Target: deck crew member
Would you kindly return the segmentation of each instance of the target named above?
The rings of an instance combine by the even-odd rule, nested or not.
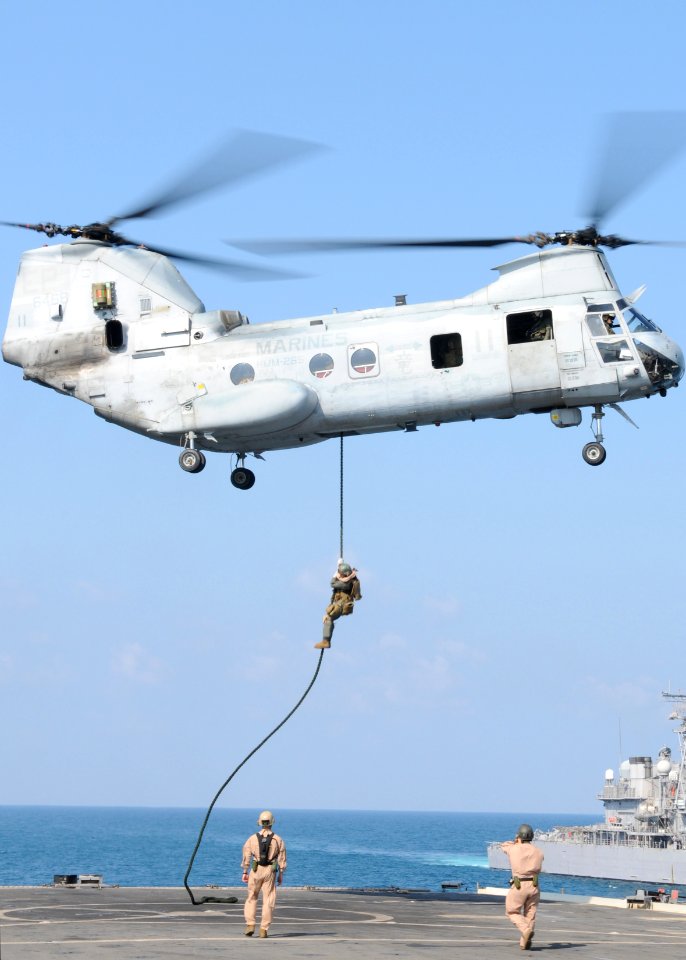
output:
[[[514,841],[507,841],[501,845],[509,860],[512,872],[509,891],[506,897],[505,908],[507,916],[520,932],[520,949],[529,950],[533,939],[537,906],[540,899],[540,893],[538,880],[544,858],[542,851],[532,843],[534,834],[531,826],[523,823],[519,828]]]
[[[245,936],[253,936],[255,929],[258,897],[262,891],[262,910],[259,937],[266,938],[272,920],[276,899],[276,884],[281,885],[287,864],[285,845],[281,837],[273,832],[274,816],[270,811],[266,810],[260,814],[258,821],[259,831],[248,838],[243,847],[242,862],[242,881],[248,884],[248,895],[243,909],[246,923]]]
[[[360,582],[357,576],[357,571],[341,559],[338,564],[336,572],[331,580],[332,596],[323,618],[323,633],[322,640],[314,645],[316,649],[328,649],[331,645],[331,639],[334,627],[334,621],[340,617],[349,615],[353,613],[354,603],[362,598]]]

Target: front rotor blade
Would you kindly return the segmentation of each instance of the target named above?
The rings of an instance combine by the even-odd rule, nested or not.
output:
[[[142,218],[217,188],[230,185],[260,174],[272,168],[288,163],[322,148],[316,144],[302,140],[248,131],[235,131],[223,141],[206,157],[198,162],[166,189],[142,205],[108,221],[110,225],[122,220]]]
[[[226,241],[233,246],[251,252],[262,254],[288,254],[292,253],[405,248],[454,248],[458,247],[473,248],[494,247],[516,242],[532,243],[536,241],[531,237],[509,237],[503,238],[453,239],[412,239],[404,240],[382,239],[356,239],[342,240],[330,239],[243,241]]]
[[[667,111],[662,112],[629,112],[612,116],[606,125],[603,144],[599,152],[600,160],[597,176],[589,193],[589,218],[596,226],[613,210],[678,156],[686,146],[686,111]]]

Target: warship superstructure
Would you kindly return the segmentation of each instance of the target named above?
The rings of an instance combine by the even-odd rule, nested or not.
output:
[[[676,732],[681,756],[676,760],[667,746],[661,749],[656,760],[646,756],[635,756],[621,762],[617,778],[611,769],[606,770],[604,786],[598,797],[605,806],[605,822],[588,826],[560,826],[548,831],[536,831],[534,841],[543,851],[545,857],[543,873],[636,881],[644,883],[686,884],[686,694],[663,693],[663,697],[675,706],[668,719],[677,722]],[[488,844],[488,863],[492,868],[509,869],[509,863],[498,842]]]

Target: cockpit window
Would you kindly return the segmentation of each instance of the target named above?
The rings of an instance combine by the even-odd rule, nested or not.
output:
[[[621,340],[603,341],[596,341],[597,348],[604,363],[616,363],[634,360],[633,354],[626,339]]]
[[[633,307],[628,307],[622,311],[624,318],[630,332],[634,333],[638,333],[647,331],[660,332],[660,328],[650,320],[645,317]]]
[[[610,306],[602,312],[589,312],[586,318],[586,322],[593,337],[604,337],[617,335],[622,332],[615,310]]]
[[[589,304],[587,308],[588,313],[594,313],[615,312],[615,304]]]

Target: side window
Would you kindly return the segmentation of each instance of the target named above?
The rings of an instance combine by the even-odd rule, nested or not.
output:
[[[509,345],[528,343],[554,339],[552,319],[552,311],[548,309],[533,311],[529,311],[507,315],[507,337]]]
[[[118,320],[114,319],[109,319],[105,325],[105,335],[107,348],[111,351],[115,351],[121,349],[124,343],[124,335],[122,323]]]
[[[231,381],[236,385],[238,385],[250,382],[254,380],[255,372],[253,367],[248,363],[238,363],[231,369],[230,374]]]
[[[348,346],[349,370],[349,376],[354,379],[379,375],[378,347],[376,343],[365,343]]]
[[[432,365],[435,369],[440,369],[461,366],[463,362],[463,357],[461,335],[457,333],[451,333],[432,336],[430,339],[430,345]]]
[[[328,354],[324,353],[320,353],[313,356],[309,363],[309,370],[312,375],[319,379],[323,379],[327,377],[333,372],[334,366],[333,358]]]

